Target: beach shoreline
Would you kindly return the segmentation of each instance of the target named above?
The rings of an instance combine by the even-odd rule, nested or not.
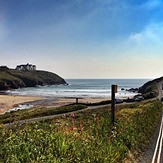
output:
[[[32,107],[48,107],[46,108],[53,107],[57,107],[70,104],[72,103],[76,103],[76,98],[60,97],[62,98],[54,97],[49,97],[31,96],[25,96],[15,95],[1,94],[0,97],[0,114],[3,114],[8,111],[13,109],[14,108],[19,106],[20,105],[32,105]],[[103,101],[108,100],[110,100],[110,97],[88,97],[84,98],[78,98],[78,103],[94,103]]]
[[[31,102],[42,100],[44,99],[43,97],[31,96],[21,96],[4,94],[2,95],[1,93],[0,98],[0,114],[2,114],[11,109],[19,105],[20,104]]]
[[[0,91],[0,114],[4,114],[6,112],[14,111],[18,110],[27,109],[33,107],[37,109],[42,107],[46,108],[53,107],[58,107],[69,104],[76,103],[76,98],[78,98],[78,103],[86,103],[84,104],[91,103],[98,103],[102,101],[111,100],[111,88],[110,86],[115,82],[118,87],[118,91],[115,96],[116,98],[120,99],[124,99],[131,98],[138,94],[134,91],[136,90],[130,91],[126,91],[138,87],[143,84],[142,83],[146,82],[144,80],[126,79],[70,79],[66,81],[70,84],[68,86],[58,85],[47,86],[37,87],[33,87],[4,91]]]
[[[62,106],[67,105],[78,102],[79,103],[86,103],[84,104],[93,103],[98,103],[102,101],[111,100],[111,96],[105,97],[79,97],[81,98],[75,97],[57,97],[53,96],[49,97],[45,96],[32,96],[18,95],[14,95],[6,93],[2,94],[0,94],[0,114],[3,114],[7,112],[12,111],[24,109],[27,109],[33,107],[38,108],[43,107],[47,108],[52,107],[58,107]],[[126,96],[122,97],[119,98],[122,99],[126,99]],[[18,106],[21,105],[21,107]]]

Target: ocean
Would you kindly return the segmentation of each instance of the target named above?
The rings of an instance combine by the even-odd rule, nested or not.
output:
[[[75,98],[75,97],[82,98],[86,97],[95,98],[100,98],[111,97],[111,85],[114,84],[118,86],[118,92],[116,93],[116,97],[130,97],[136,95],[136,93],[126,91],[126,89],[134,88],[138,88],[140,87],[148,81],[151,79],[66,79],[66,82],[70,85],[64,86],[66,85],[60,85],[44,86],[32,87],[28,88],[24,88],[13,90],[8,91],[9,94],[17,95],[30,96],[40,96],[58,98],[58,97]]]

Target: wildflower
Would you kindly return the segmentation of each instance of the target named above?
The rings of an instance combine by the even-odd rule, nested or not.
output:
[[[71,117],[74,118],[75,116],[74,112],[71,112]]]
[[[96,121],[98,129],[100,128],[100,119],[99,115],[96,119]]]
[[[63,119],[66,118],[66,114],[63,114],[62,117]]]
[[[72,130],[74,130],[75,126],[74,118],[73,116],[71,122],[72,120]]]
[[[83,129],[83,125],[81,119],[79,123],[80,130],[82,133]]]

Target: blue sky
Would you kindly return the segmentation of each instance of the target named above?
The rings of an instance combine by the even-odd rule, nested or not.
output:
[[[46,70],[54,72],[65,78],[154,78],[163,76],[163,0],[0,0],[0,65],[6,65],[9,67],[14,68],[19,64],[31,63],[36,65],[38,69]]]

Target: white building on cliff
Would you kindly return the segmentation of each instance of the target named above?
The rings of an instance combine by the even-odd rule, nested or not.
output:
[[[17,65],[16,70],[21,70],[28,71],[26,70],[31,71],[32,71],[36,70],[36,66],[31,64],[26,63],[28,64],[24,65]]]

